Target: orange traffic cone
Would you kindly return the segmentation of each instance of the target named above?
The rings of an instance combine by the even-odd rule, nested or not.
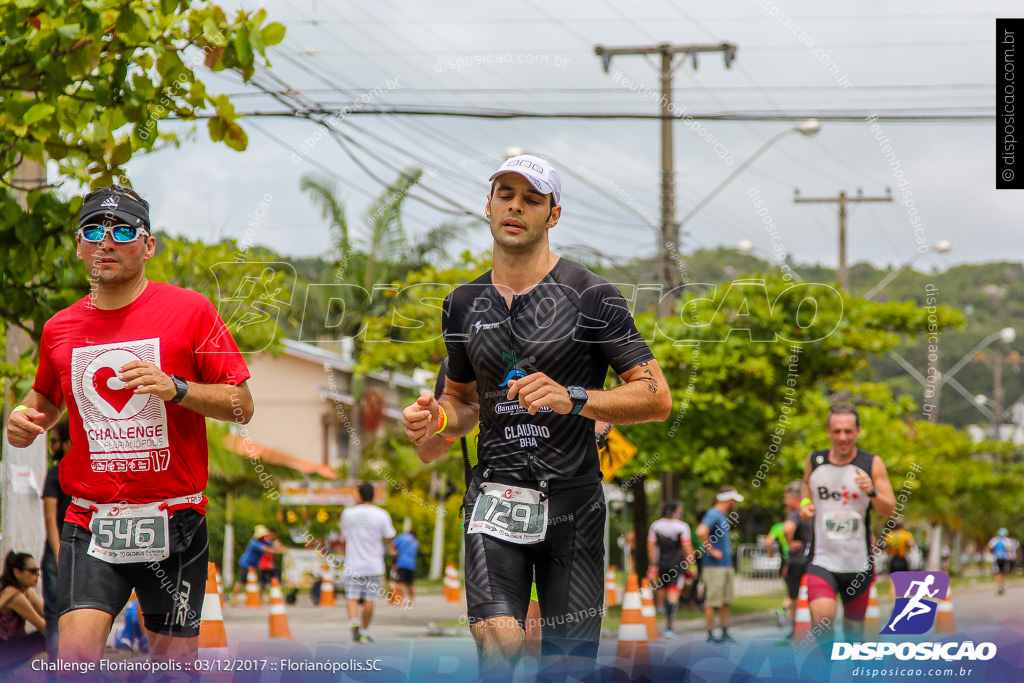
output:
[[[935,634],[956,634],[953,604],[951,594],[951,589],[947,588],[947,592],[944,600],[938,603],[935,624]]]
[[[869,601],[865,616],[864,626],[865,634],[878,635],[881,627],[881,619],[878,598],[875,581],[873,580],[870,585],[869,592]]]
[[[617,605],[619,602],[617,593],[616,574],[615,565],[610,565],[606,574],[606,582],[605,587],[606,593],[605,602],[606,606],[610,606]]]
[[[215,563],[209,561],[205,593],[202,608],[198,648],[228,648],[222,608],[222,597],[219,593]]]
[[[642,603],[642,613],[647,631],[648,640],[655,643],[659,638],[657,623],[656,610],[654,599],[649,580],[646,577],[641,580],[640,594]]]
[[[320,602],[317,604],[321,607],[335,607],[335,594],[331,569],[329,565],[324,565],[321,582]]]
[[[399,583],[395,581],[392,581],[391,597],[389,603],[393,605],[399,605],[403,604],[404,598],[403,592]]]
[[[250,567],[248,571],[246,585],[246,608],[259,608],[261,605],[261,600],[256,570],[255,568]]]
[[[284,607],[284,600],[278,579],[274,576],[271,581],[270,596],[269,633],[270,638],[292,639]]]
[[[643,614],[642,600],[637,575],[632,573],[627,576],[626,590],[623,597],[620,627],[618,638],[617,656],[622,662],[631,661],[636,665],[649,665],[648,636],[648,631]]]
[[[444,596],[447,603],[457,603],[461,602],[461,588],[457,570],[454,564],[448,564],[445,571],[444,586]]]
[[[809,608],[806,573],[801,580],[798,596],[792,640],[794,644],[801,642],[810,634],[811,628],[811,621]]]

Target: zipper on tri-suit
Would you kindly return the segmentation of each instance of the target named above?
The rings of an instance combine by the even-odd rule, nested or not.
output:
[[[510,344],[512,348],[513,364],[514,369],[519,369],[520,361],[515,344],[515,326],[518,310],[519,295],[513,295],[512,303],[509,307],[510,319]],[[536,461],[536,457],[534,453],[527,451],[527,460],[528,480],[531,482],[538,482],[534,465]],[[547,487],[546,482],[540,481],[540,490],[542,499],[546,499],[547,495]]]
[[[508,306],[509,314],[509,321],[510,343],[514,371],[519,369],[519,360],[515,342],[515,327],[517,315],[517,311],[518,295],[514,294],[511,302]],[[534,481],[533,460],[533,454],[527,454],[527,466],[529,477],[529,481]]]

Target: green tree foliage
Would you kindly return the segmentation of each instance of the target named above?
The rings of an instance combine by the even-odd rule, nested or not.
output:
[[[184,238],[157,235],[158,253],[147,264],[147,277],[156,281],[168,282],[201,293],[213,302],[243,354],[263,351],[276,352],[286,331],[296,325],[295,319],[301,311],[302,293],[305,287],[292,266],[270,250],[254,247],[242,253],[233,239],[210,244]]]
[[[241,152],[248,140],[228,97],[210,95],[200,77],[203,70],[234,71],[247,81],[254,72],[257,54],[265,60],[265,48],[283,40],[284,26],[266,21],[266,11],[238,11],[232,19],[216,4],[199,0],[91,0],[83,3],[65,0],[5,1],[0,16],[0,210],[0,320],[21,328],[38,340],[45,319],[83,294],[75,265],[73,227],[81,198],[68,199],[48,188],[23,187],[13,176],[20,163],[56,161],[61,183],[89,187],[124,182],[133,155],[180,143],[182,133],[169,132],[164,122],[168,117],[187,121],[206,116],[209,137]],[[18,195],[21,189],[29,189],[22,207]]]
[[[390,301],[390,306],[378,314],[364,318],[361,336],[364,341],[359,360],[360,371],[377,370],[411,373],[417,367],[434,373],[446,354],[441,331],[441,309],[444,298],[456,287],[474,279],[490,268],[490,254],[473,257],[469,252],[464,252],[453,267],[443,268],[431,266],[409,273],[396,289],[397,293]]]
[[[649,460],[658,453],[657,469],[686,473],[708,486],[752,482],[764,463],[773,464],[780,445],[788,439],[793,416],[805,410],[806,397],[829,389],[838,382],[849,379],[899,340],[901,335],[919,333],[927,327],[927,314],[909,303],[876,304],[841,295],[828,285],[794,285],[779,278],[734,281],[716,288],[702,287],[686,292],[678,317],[656,321],[651,313],[638,317],[638,324],[667,377],[674,399],[673,413],[666,422],[627,426],[622,431],[639,447],[642,454],[623,473],[624,478],[649,468]],[[941,327],[962,324],[962,316],[946,307],[939,312]]]

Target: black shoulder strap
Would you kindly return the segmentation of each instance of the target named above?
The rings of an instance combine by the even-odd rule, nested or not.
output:
[[[469,460],[468,453],[468,447],[467,436],[464,436],[459,439],[463,458],[465,483],[468,491],[472,477],[472,467]]]
[[[810,454],[811,461],[811,469],[812,471],[818,467],[827,463],[828,463],[828,457],[829,451],[827,449],[814,451]]]

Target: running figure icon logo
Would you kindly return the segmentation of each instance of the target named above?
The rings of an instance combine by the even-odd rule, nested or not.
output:
[[[948,576],[944,572],[928,571],[915,571],[913,572],[893,572],[890,577],[897,597],[889,622],[879,633],[884,634],[917,635],[926,633],[934,624],[938,601],[943,600],[947,594],[949,582]]]

